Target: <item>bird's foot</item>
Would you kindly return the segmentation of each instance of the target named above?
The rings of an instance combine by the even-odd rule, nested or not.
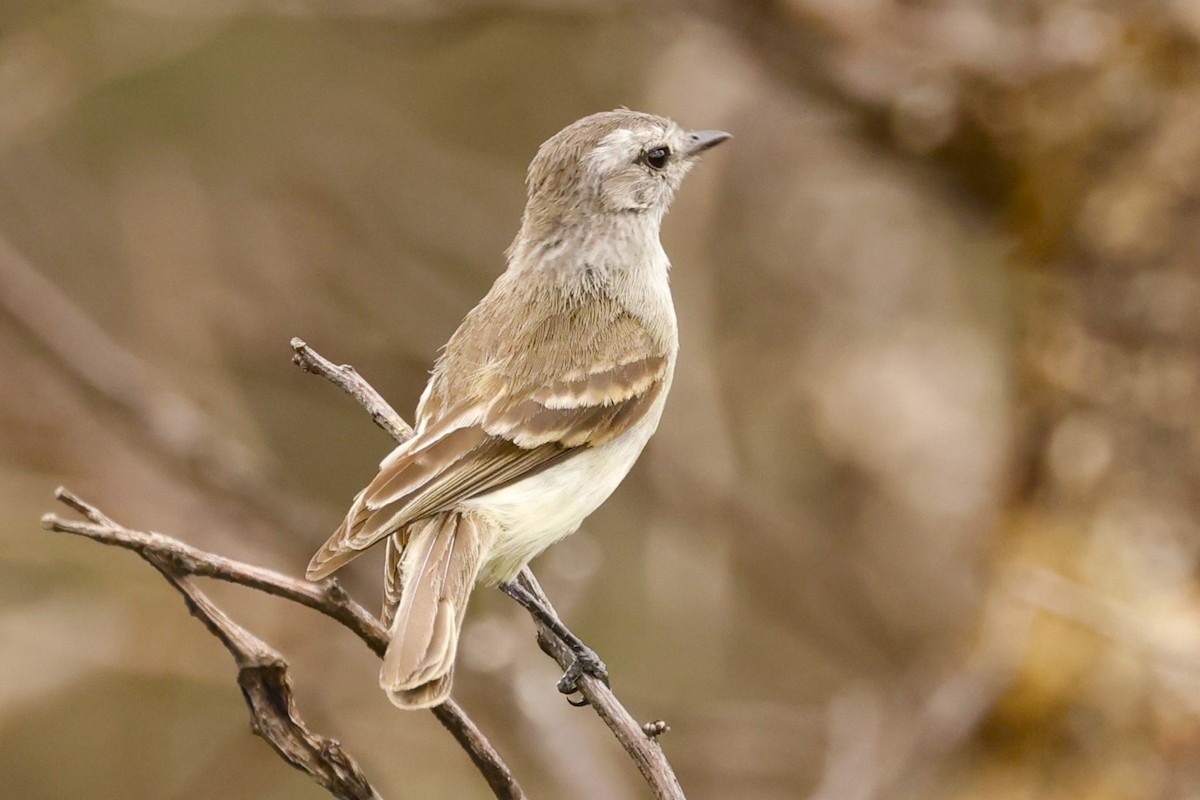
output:
[[[606,686],[610,686],[609,675],[605,664],[594,651],[576,640],[576,643],[570,643],[571,648],[574,658],[557,684],[557,688],[560,693],[567,695],[576,694],[579,690],[578,682],[580,677],[586,674],[591,676],[602,682]],[[588,705],[588,701],[582,697],[578,702],[568,698],[568,702],[573,706],[580,707]]]
[[[607,667],[597,654],[568,629],[549,606],[540,601],[532,592],[517,581],[513,580],[500,584],[499,588],[519,603],[555,637],[572,652],[573,658],[557,685],[558,690],[565,695],[572,695],[579,692],[579,680],[584,674],[589,675],[610,686]],[[578,702],[568,697],[568,703],[579,708],[588,705],[588,701],[583,697]],[[543,645],[547,653],[553,652]]]

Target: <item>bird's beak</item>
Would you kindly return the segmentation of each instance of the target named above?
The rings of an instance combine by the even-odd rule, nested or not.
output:
[[[731,138],[732,134],[717,130],[690,131],[687,136],[688,148],[686,155],[690,157],[696,156],[705,151]]]

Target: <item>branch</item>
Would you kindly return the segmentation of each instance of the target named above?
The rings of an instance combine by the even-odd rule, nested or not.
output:
[[[372,417],[379,426],[400,444],[413,436],[414,430],[351,365],[337,366],[320,355],[299,338],[294,336],[290,343],[293,350],[293,363],[306,372],[321,375],[336,385],[356,400]]]
[[[656,737],[669,729],[664,721],[655,721],[640,726],[607,685],[585,673],[579,680],[580,692],[608,727],[635,763],[658,800],[686,800],[681,787]],[[381,428],[402,444],[412,435],[413,429],[350,365],[336,366],[320,355],[299,338],[292,338],[291,343],[294,352],[293,361],[304,370],[325,377],[359,402]],[[573,655],[567,647],[539,622],[538,642],[543,651],[555,659],[564,670],[572,663]],[[525,566],[518,578],[519,582],[535,595],[549,611],[557,615],[530,569]]]
[[[685,796],[670,764],[657,740],[657,736],[669,729],[665,722],[659,720],[640,725],[617,698],[609,686],[585,672],[578,680],[579,691],[604,722],[634,762],[654,793],[661,800],[685,800]],[[564,670],[573,662],[574,654],[539,621],[535,619],[538,629],[538,643],[542,650],[555,659]],[[529,567],[525,567],[516,579],[537,598],[546,609],[557,615]]]
[[[192,581],[179,575],[169,565],[151,556],[146,559],[182,594],[191,614],[200,619],[233,655],[238,668],[238,682],[251,713],[251,730],[269,743],[284,760],[308,774],[335,796],[344,800],[381,800],[380,796],[371,786],[355,762],[336,741],[311,733],[297,714],[286,662],[278,652],[234,622],[197,589]]]
[[[267,645],[233,622],[192,585],[189,576],[209,577],[252,588],[314,609],[345,626],[381,658],[386,649],[389,634],[379,621],[346,594],[334,578],[316,584],[204,551],[162,534],[128,529],[64,488],[57,489],[55,498],[79,512],[86,521],[66,519],[50,513],[41,518],[44,529],[84,536],[98,542],[132,550],[155,567],[184,596],[193,615],[199,617],[233,654],[239,669],[239,682],[251,713],[253,731],[267,740],[286,761],[306,772],[337,797],[355,800],[378,797],[352,760],[334,741],[309,732],[295,712],[285,660]],[[525,800],[525,796],[503,759],[456,703],[448,701],[432,711],[467,752],[499,800]]]
[[[295,578],[271,570],[251,565],[198,549],[181,541],[159,533],[131,530],[113,521],[97,508],[61,486],[55,492],[56,499],[80,513],[87,521],[64,519],[52,513],[42,517],[43,528],[83,536],[98,542],[131,550],[146,559],[161,563],[179,575],[207,577],[241,585],[297,603],[329,616],[353,632],[381,657],[386,648],[388,635],[385,629],[362,605],[351,599],[334,578],[315,583]]]
[[[279,531],[303,526],[311,517],[307,500],[281,491],[263,478],[264,471],[250,461],[252,455],[186,398],[168,388],[142,361],[120,346],[5,239],[0,236],[0,313],[6,314],[61,367],[63,374],[116,414],[151,452],[173,468],[185,468],[193,480],[227,502],[231,500]],[[58,499],[80,512],[90,523],[44,517],[45,525],[137,551],[149,560],[148,552],[157,552],[177,574],[207,576],[238,583],[306,605],[330,616],[355,632],[380,656],[386,648],[387,634],[377,620],[346,596],[336,581],[312,584],[191,548],[179,541],[157,534],[128,531],[67,491],[59,489]],[[524,797],[506,765],[479,730],[458,706],[450,702],[432,711],[465,750],[499,798]],[[379,423],[394,436],[412,430],[380,399],[378,404],[392,415]],[[321,365],[349,392],[357,376],[352,369],[325,364]],[[363,389],[378,398],[373,389],[358,377]]]

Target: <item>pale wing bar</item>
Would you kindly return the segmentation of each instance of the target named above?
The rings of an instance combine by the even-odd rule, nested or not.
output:
[[[449,509],[457,503],[504,486],[569,455],[579,448],[601,445],[633,427],[653,405],[665,385],[668,366],[666,357],[652,357],[623,364],[609,370],[530,389],[523,400],[489,408],[480,424],[427,435],[436,440],[387,457],[379,474],[356,500],[344,522],[313,558],[306,573],[311,580],[325,577],[386,536],[423,517]]]

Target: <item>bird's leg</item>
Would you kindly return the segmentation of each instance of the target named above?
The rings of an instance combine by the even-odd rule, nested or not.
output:
[[[523,607],[537,620],[542,623],[570,649],[574,659],[556,686],[562,694],[575,694],[578,690],[578,678],[586,673],[609,685],[609,678],[606,666],[597,654],[568,629],[552,610],[544,605],[527,589],[513,580],[498,585],[500,589]],[[573,705],[587,705],[586,699],[578,703],[568,700]]]

